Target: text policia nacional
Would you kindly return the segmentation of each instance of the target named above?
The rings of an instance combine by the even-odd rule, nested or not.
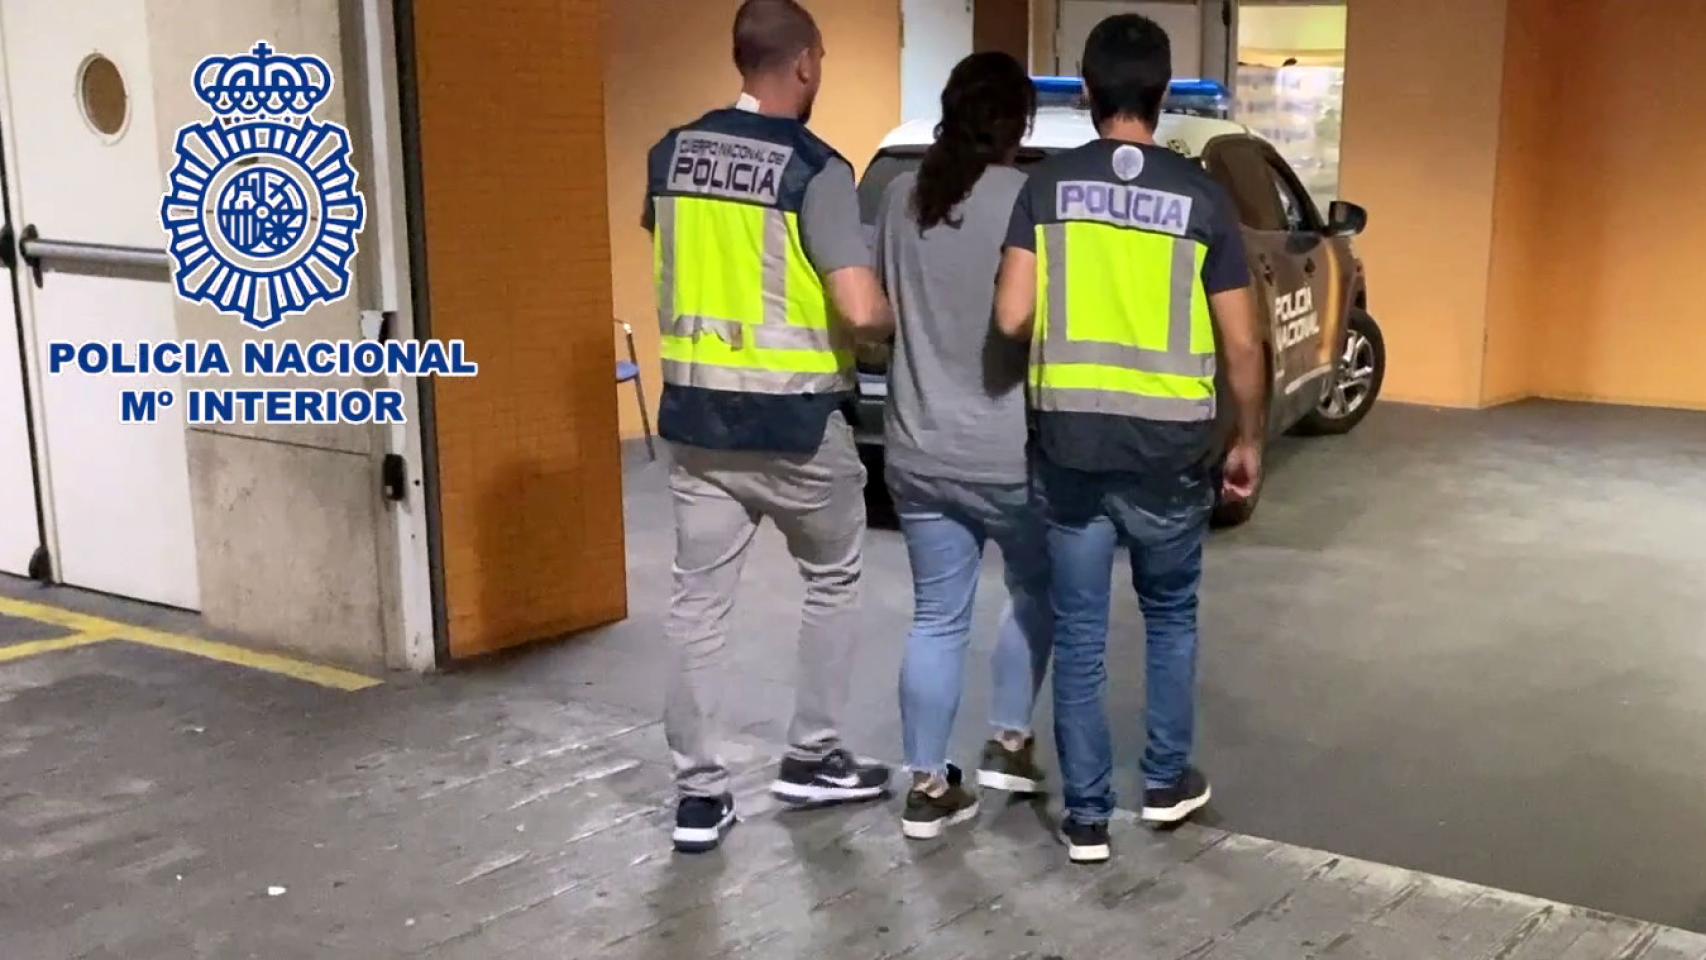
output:
[[[187,378],[228,378],[238,373],[250,378],[352,377],[411,378],[428,376],[473,377],[479,366],[467,357],[464,341],[407,340],[389,341],[245,341],[235,355],[220,341],[193,341],[48,343],[49,375],[84,375],[119,379],[161,375]],[[249,385],[241,387],[185,387],[184,417],[188,424],[317,424],[406,422],[403,391],[394,387],[325,389]],[[153,422],[178,400],[172,389],[123,389],[118,413],[123,422]]]

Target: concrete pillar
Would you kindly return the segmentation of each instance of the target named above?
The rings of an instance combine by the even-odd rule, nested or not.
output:
[[[378,473],[385,444],[377,426],[235,425],[189,428],[188,447],[203,613],[210,626],[239,632],[248,639],[324,659],[368,667],[409,663],[388,597],[395,593],[383,572],[396,562]],[[322,119],[348,122],[349,68],[345,55],[346,32],[339,0],[256,0],[235,5],[224,0],[150,0],[148,18],[160,150],[166,169],[178,127],[206,119],[206,107],[192,93],[192,69],[205,55],[246,51],[261,37],[283,52],[318,55],[338,71],[332,95],[315,113]],[[359,338],[359,294],[259,333],[201,304],[175,304],[180,338],[221,341],[230,356],[239,356],[243,340],[267,337],[299,340]],[[292,387],[345,388],[363,385],[354,379],[294,380]],[[355,161],[365,190],[370,169],[359,150]],[[357,285],[369,282],[357,265]],[[360,242],[372,239],[371,225]]]
[[[1201,60],[1200,75],[1204,78],[1217,80],[1231,89],[1235,88],[1238,41],[1238,4],[1233,0],[1200,0],[1201,26]]]

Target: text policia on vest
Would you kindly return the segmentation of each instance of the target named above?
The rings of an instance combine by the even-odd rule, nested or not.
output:
[[[793,149],[785,146],[700,131],[683,132],[678,138],[669,178],[669,188],[675,191],[716,195],[768,204],[777,203],[781,178],[793,154]]]

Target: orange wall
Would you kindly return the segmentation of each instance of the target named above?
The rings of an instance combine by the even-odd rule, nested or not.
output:
[[[1356,244],[1368,267],[1370,309],[1382,326],[1390,361],[1383,394],[1390,399],[1454,406],[1474,406],[1480,402],[1494,187],[1500,128],[1500,99],[1484,92],[1499,89],[1504,60],[1505,8],[1504,0],[1356,0],[1348,5],[1347,52],[1340,194],[1370,209],[1370,228]]]
[[[1537,351],[1530,384],[1540,396],[1706,409],[1706,307],[1702,306],[1701,264],[1706,255],[1706,137],[1697,120],[1706,115],[1706,60],[1701,57],[1701,38],[1706,35],[1706,2],[1629,3],[1624,0],[1584,0],[1563,4],[1541,0],[1516,0],[1519,7],[1542,6],[1550,106],[1544,128],[1545,196],[1533,198],[1546,240],[1495,268],[1544,278],[1545,289],[1520,319]]]
[[[661,383],[657,357],[657,330],[649,238],[638,225],[645,196],[645,153],[667,130],[718,106],[731,104],[739,93],[739,78],[731,62],[731,25],[738,0],[604,0],[606,145],[609,176],[609,221],[615,313],[634,326],[650,401],[655,410]],[[825,81],[811,126],[861,170],[882,137],[899,122],[899,0],[806,0],[826,37]],[[632,392],[624,385],[618,400],[623,436],[639,436],[640,423]]]
[[[1447,0],[1426,5],[1397,0],[1356,0],[1349,8],[1342,194],[1371,208],[1371,229],[1358,245],[1370,268],[1370,303],[1386,334],[1390,367],[1385,392],[1393,399],[1461,406],[1489,405],[1530,396],[1706,409],[1706,315],[1694,280],[1706,242],[1706,138],[1688,118],[1706,116],[1706,61],[1698,56],[1698,38],[1706,34],[1706,3],[1605,0]]]
[[[1555,262],[1546,256],[1549,240],[1553,163],[1551,153],[1552,106],[1558,99],[1556,71],[1551,68],[1559,29],[1558,5],[1550,0],[1510,0],[1505,53],[1499,159],[1495,194],[1481,403],[1498,404],[1536,394],[1540,343],[1535,318],[1551,313],[1551,290],[1558,281]]]

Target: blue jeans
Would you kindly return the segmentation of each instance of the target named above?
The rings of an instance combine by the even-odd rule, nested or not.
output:
[[[962,690],[963,668],[984,544],[993,539],[1002,551],[1010,600],[1004,609],[992,658],[993,685],[990,724],[995,729],[1030,734],[1032,706],[1048,665],[1052,634],[1048,595],[1049,571],[1042,520],[1029,498],[1027,484],[977,484],[921,476],[890,468],[887,476],[908,550],[914,585],[914,616],[900,676],[904,748],[909,769],[924,773],[945,773],[948,746]]]
[[[1052,567],[1052,603],[1055,616],[1054,713],[1066,811],[1079,822],[1105,822],[1116,804],[1112,784],[1112,748],[1105,702],[1111,571],[1117,546],[1126,545],[1146,633],[1147,743],[1141,766],[1146,788],[1171,786],[1185,774],[1193,744],[1198,588],[1212,496],[1206,477],[1177,481],[1168,490],[1133,475],[1083,473],[1043,461],[1037,466],[1038,494],[1044,505]]]

